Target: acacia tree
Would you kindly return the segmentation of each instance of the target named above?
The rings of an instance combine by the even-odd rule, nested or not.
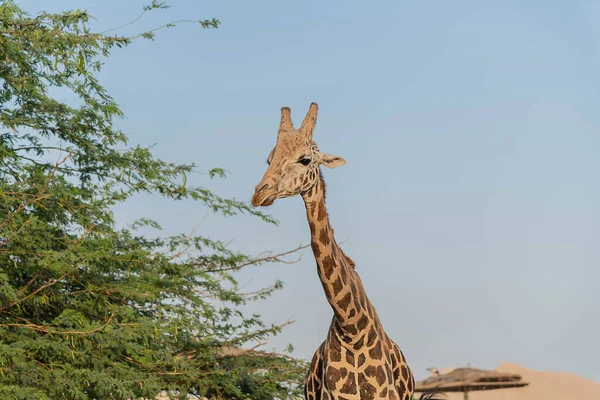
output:
[[[238,269],[280,260],[285,253],[254,258],[232,250],[223,243],[196,234],[149,238],[137,230],[143,226],[159,227],[149,219],[140,220],[128,229],[117,230],[111,208],[139,192],[152,193],[174,200],[193,199],[211,211],[229,217],[246,212],[269,223],[275,222],[243,203],[220,197],[206,188],[185,186],[185,177],[196,167],[161,161],[146,148],[127,146],[127,135],[116,128],[113,121],[123,115],[118,106],[96,78],[102,62],[115,47],[126,48],[134,38],[92,32],[88,23],[90,16],[84,11],[29,16],[12,1],[0,2],[0,250],[0,398],[37,399],[117,399],[152,398],[165,389],[172,398],[193,394],[210,398],[295,398],[307,364],[285,354],[266,353],[254,347],[280,331],[281,326],[266,326],[257,315],[244,315],[239,309],[245,302],[263,299],[282,286],[280,282],[249,295],[241,292],[233,275]],[[56,87],[74,94],[78,105],[67,104],[53,97]],[[197,21],[203,28],[218,28],[219,20]],[[143,11],[166,7],[155,1]],[[223,176],[223,170],[210,170],[210,177]],[[153,31],[138,36],[152,39]]]

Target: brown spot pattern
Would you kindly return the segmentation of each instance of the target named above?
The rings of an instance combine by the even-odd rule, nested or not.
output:
[[[326,256],[325,256],[322,262],[323,269],[325,274],[326,279],[330,279],[333,272],[334,266],[334,261],[332,257],[328,255]]]
[[[355,360],[354,353],[351,352],[346,350],[345,357],[346,355],[346,361],[349,365],[353,365],[355,364]]]
[[[341,377],[341,373],[340,370],[332,366],[328,366],[326,370],[326,378],[328,383],[336,384],[334,383],[338,381],[339,381]]]
[[[373,365],[368,365],[364,370],[365,375],[368,377],[374,377],[376,372],[376,367]]]
[[[355,335],[359,332],[358,331],[355,326],[356,325],[347,325],[345,328],[347,333],[348,332],[351,335]]]
[[[348,377],[343,385],[340,390],[341,393],[350,394],[356,394],[357,390],[356,389],[356,385],[355,374],[351,371],[348,375]]]
[[[332,285],[333,291],[334,296],[337,296],[341,291],[343,287],[343,285],[340,277],[338,277],[334,282]],[[348,294],[350,294],[349,292]],[[345,308],[344,309],[345,311]]]
[[[383,368],[380,364],[376,369],[375,377],[377,381],[377,382],[380,386],[384,384],[387,380],[386,378],[386,374]]]
[[[362,337],[353,345],[354,350],[361,350],[361,349],[363,346],[364,341],[364,337]],[[362,354],[360,355],[364,357],[364,355]],[[360,359],[359,357],[359,361],[360,363]]]
[[[379,360],[382,358],[382,349],[381,342],[379,341],[377,341],[374,347],[369,350],[369,354],[372,359]]]
[[[368,323],[368,318],[367,316],[363,314],[359,319],[357,323],[357,328],[361,331],[363,331],[367,325]]]
[[[323,245],[328,246],[330,243],[330,239],[327,231],[326,228],[323,228],[320,232],[319,236],[319,240]]]
[[[369,382],[367,380],[363,374],[359,374],[359,378],[360,394],[361,399],[374,399],[376,394],[376,388]]]
[[[353,298],[357,299],[359,298],[358,295],[356,287],[356,285],[352,285],[351,287],[351,291],[353,296]],[[362,309],[361,303],[359,302],[355,302],[357,312],[360,312]]]
[[[364,354],[360,354],[358,358],[358,367],[360,367],[365,364],[366,358]]]
[[[373,345],[376,338],[376,334],[375,330],[372,325],[367,336],[367,341],[366,345],[369,347],[371,347]]]
[[[406,381],[408,378],[408,369],[406,365],[401,365],[401,370],[402,376]]]
[[[318,213],[317,217],[318,221],[321,221],[327,217],[327,214],[324,203],[320,201],[318,209]]]
[[[386,365],[385,371],[386,373],[387,379],[390,381],[392,381],[393,377],[393,374],[391,369],[389,365]]]
[[[324,289],[326,297],[329,298],[333,298],[331,291],[330,286],[325,283],[322,284],[324,285],[322,285]]]
[[[335,362],[339,362],[342,360],[341,349],[341,344],[337,341],[332,341],[330,342],[329,351],[329,357],[331,361]]]
[[[346,311],[352,299],[351,295],[350,293],[346,293],[337,303],[337,305],[341,310]]]
[[[319,258],[321,252],[317,243],[313,241],[312,243],[311,241],[311,246],[314,254],[316,258]]]

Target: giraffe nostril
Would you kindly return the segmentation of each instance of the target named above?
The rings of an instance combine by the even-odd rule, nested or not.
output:
[[[261,192],[267,189],[269,186],[268,184],[264,184],[262,187],[261,186],[259,190],[258,188],[258,192]]]

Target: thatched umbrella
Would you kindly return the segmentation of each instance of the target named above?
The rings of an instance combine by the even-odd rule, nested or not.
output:
[[[503,373],[472,368],[458,368],[448,373],[432,376],[416,383],[415,392],[422,392],[432,390],[438,390],[444,392],[464,392],[464,400],[467,400],[469,391],[488,390],[492,390],[506,388],[510,388],[527,386],[530,383],[522,381],[520,375]]]

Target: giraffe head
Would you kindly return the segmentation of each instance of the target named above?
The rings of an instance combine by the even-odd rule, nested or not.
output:
[[[276,145],[267,158],[268,167],[260,183],[256,186],[252,201],[253,206],[269,206],[278,198],[291,197],[302,193],[312,188],[320,178],[319,166],[323,165],[329,168],[334,168],[345,164],[345,159],[320,152],[316,144],[312,139],[317,117],[318,107],[316,103],[312,103],[300,127],[297,131],[292,124],[290,111],[289,107],[282,107],[281,112],[281,118]]]

